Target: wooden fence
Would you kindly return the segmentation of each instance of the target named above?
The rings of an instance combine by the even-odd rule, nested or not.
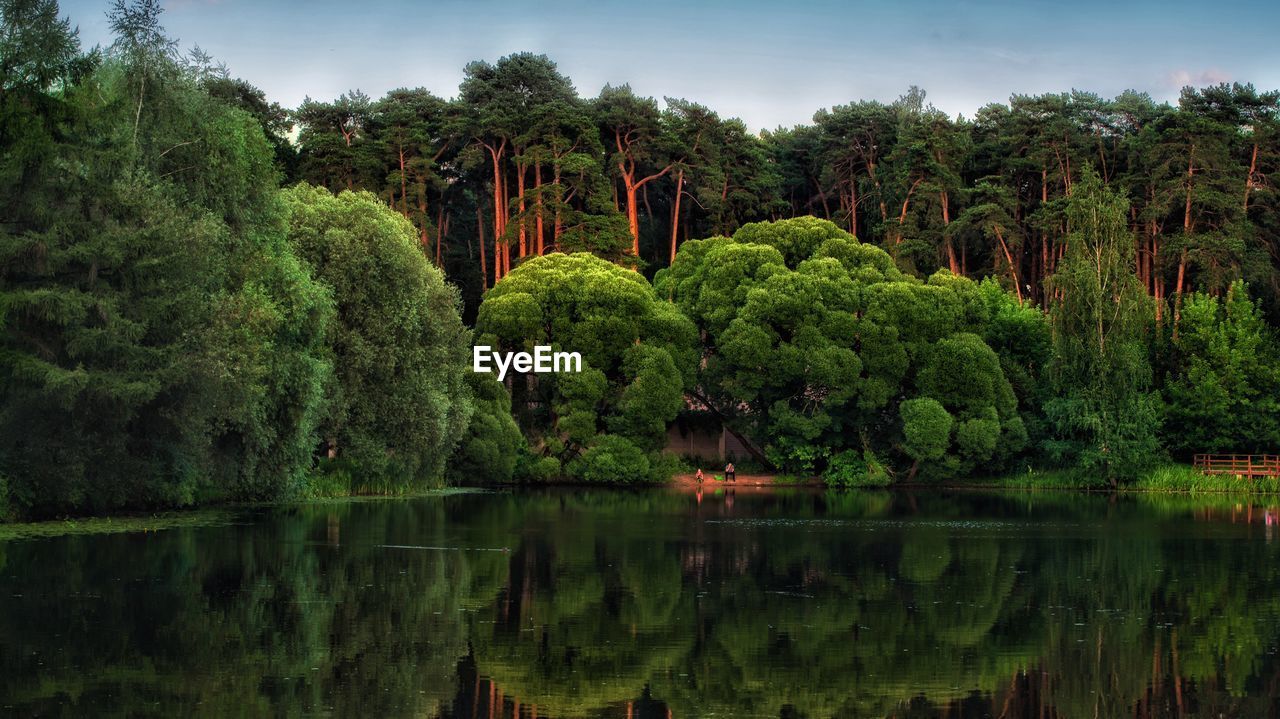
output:
[[[1246,478],[1280,477],[1280,455],[1201,454],[1195,454],[1193,460],[1194,466],[1205,474],[1214,475],[1234,475]]]

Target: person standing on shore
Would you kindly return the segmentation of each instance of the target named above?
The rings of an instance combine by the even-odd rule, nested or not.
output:
[[[698,468],[696,472],[695,479],[698,484],[701,485],[704,479],[704,476],[701,468]]]
[[[736,478],[736,474],[734,464],[730,461],[725,468],[726,480],[730,482],[734,482]]]

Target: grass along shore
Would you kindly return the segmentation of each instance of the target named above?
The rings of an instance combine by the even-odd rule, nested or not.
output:
[[[1207,475],[1189,465],[1178,463],[1166,463],[1146,472],[1132,482],[1114,488],[1104,478],[1077,470],[1034,470],[1002,476],[947,483],[946,486],[970,488],[1015,489],[1062,489],[1092,491],[1191,493],[1272,494],[1280,493],[1280,478],[1251,479],[1228,475]]]

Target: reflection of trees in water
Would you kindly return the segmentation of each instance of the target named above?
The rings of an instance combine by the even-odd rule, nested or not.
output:
[[[267,716],[306,713],[377,716],[433,713],[451,698],[455,659],[466,651],[465,626],[457,618],[466,587],[483,591],[489,557],[450,552],[413,552],[377,548],[378,544],[441,544],[446,525],[440,503],[400,503],[393,512],[379,502],[284,510],[242,526],[11,542],[6,545],[10,563],[0,581],[0,683],[0,704],[19,715]],[[335,523],[341,542],[336,548],[329,543]]]
[[[637,717],[744,715],[783,717],[888,716],[904,717],[1259,716],[1268,713],[1280,683],[1277,544],[1265,542],[1263,525],[1189,522],[1188,507],[1068,496],[981,495],[797,494],[738,498],[731,511],[713,494],[702,499],[661,492],[551,492],[460,496],[421,501],[338,504],[275,511],[243,526],[0,543],[0,703],[18,714],[301,714],[470,717]],[[439,550],[389,549],[378,545],[431,546]]]
[[[746,713],[768,716],[1076,716],[1238,714],[1248,706],[1244,691],[1274,696],[1259,662],[1277,638],[1275,601],[1249,602],[1252,581],[1265,585],[1272,573],[1255,566],[1275,559],[1262,543],[1177,542],[1148,510],[1085,499],[1038,507],[1034,522],[1009,499],[994,514],[1015,523],[985,532],[963,520],[993,510],[987,497],[965,500],[916,497],[918,511],[930,520],[906,524],[900,507],[882,503],[832,503],[808,514],[837,524],[800,527],[787,521],[804,502],[790,502],[752,523],[717,522],[683,529],[684,542],[674,542],[672,531],[631,533],[624,518],[648,513],[645,496],[621,495],[611,512],[585,521],[537,519],[572,526],[574,543],[538,543],[554,556],[553,582],[533,590],[544,598],[538,622],[557,629],[539,636],[566,659],[560,670],[531,673],[518,639],[475,634],[479,664],[500,683],[563,702],[557,716],[613,716],[621,697],[635,697],[646,688],[669,704],[676,716]],[[636,632],[621,610],[661,598],[647,634]],[[604,645],[619,648],[623,666],[582,664],[577,653]],[[837,522],[871,517],[889,520],[877,531],[841,529]],[[1041,520],[1064,524],[1068,542],[1036,528]],[[565,581],[576,601],[555,602]],[[1234,676],[1251,677],[1256,687],[1232,686]],[[750,511],[738,497],[737,515],[749,519]],[[1200,554],[1186,562],[1184,543]],[[672,617],[679,627],[662,626],[661,617]],[[489,653],[507,660],[487,665]],[[708,516],[724,519],[712,504]],[[1247,625],[1250,638],[1236,636]]]

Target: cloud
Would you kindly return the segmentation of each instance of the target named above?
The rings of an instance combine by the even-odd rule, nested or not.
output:
[[[1230,74],[1219,69],[1211,68],[1194,72],[1183,69],[1174,70],[1166,75],[1166,84],[1174,89],[1180,89],[1186,86],[1196,86],[1200,87],[1230,82],[1232,78]]]

